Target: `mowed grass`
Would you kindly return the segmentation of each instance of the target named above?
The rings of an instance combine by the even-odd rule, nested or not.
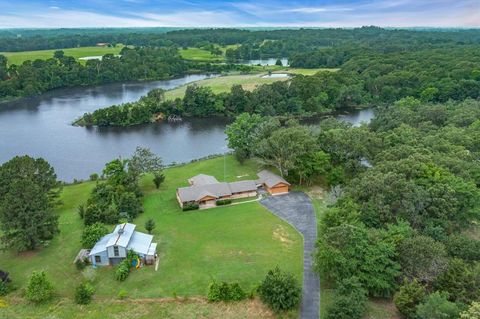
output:
[[[33,51],[11,52],[0,52],[0,55],[3,55],[7,57],[7,61],[9,65],[14,64],[18,65],[22,64],[26,60],[47,59],[52,58],[56,49],[54,50],[41,50]],[[107,47],[98,47],[94,46],[90,47],[68,48],[64,49],[58,49],[64,51],[66,56],[71,56],[78,60],[78,59],[82,57],[97,56],[102,56],[109,53],[114,54],[119,54],[122,48],[121,44],[113,48]],[[84,63],[86,61],[80,60]]]
[[[187,60],[200,61],[207,61],[212,62],[217,61],[223,61],[224,59],[224,55],[215,55],[211,53],[212,52],[200,48],[190,47],[191,48],[184,49],[180,49],[179,51],[182,58]]]
[[[197,81],[194,83],[199,86],[207,86],[211,88],[214,93],[219,94],[217,93],[229,92],[233,85],[241,85],[246,91],[252,91],[257,87],[263,84],[270,84],[277,81],[285,81],[289,79],[288,77],[282,78],[262,77],[268,74],[267,72],[259,72],[261,73],[247,74],[233,74]],[[331,71],[334,69],[306,69],[286,68],[276,67],[272,73],[286,73],[294,75],[296,74],[307,75],[311,75],[323,70],[327,70]],[[165,95],[166,99],[171,99],[182,98],[185,94],[186,88],[193,83],[189,83],[188,85],[181,86],[175,89],[166,91]]]
[[[94,305],[86,307],[98,310],[97,300],[114,300],[121,289],[126,290],[132,300],[178,296],[205,296],[208,284],[213,280],[237,281],[248,291],[254,288],[264,277],[268,270],[278,265],[283,269],[293,273],[301,283],[302,277],[303,239],[292,227],[276,217],[257,202],[243,204],[200,211],[183,212],[179,209],[175,196],[176,187],[187,185],[187,178],[200,173],[211,174],[223,181],[224,158],[216,158],[165,170],[166,180],[159,190],[155,190],[150,176],[144,176],[140,183],[145,193],[144,204],[145,212],[134,221],[139,231],[144,231],[144,222],[151,217],[156,221],[156,229],[152,232],[158,245],[160,264],[157,273],[152,266],[133,271],[125,282],[119,282],[114,279],[114,268],[107,267],[79,272],[72,263],[81,246],[80,241],[83,225],[77,213],[77,206],[86,201],[94,183],[90,182],[65,187],[61,196],[63,204],[59,209],[61,233],[46,247],[35,252],[19,254],[9,251],[0,252],[0,268],[9,271],[17,290],[6,298],[9,308],[0,309],[0,318],[5,311],[26,318],[34,314],[24,315],[24,311],[35,311],[36,307],[24,308],[22,291],[32,271],[44,269],[54,285],[58,297],[49,305],[57,310],[61,318],[69,311],[74,289],[85,276],[93,276],[96,290]],[[242,166],[230,156],[226,156],[226,181],[257,178],[255,174],[259,168],[255,162],[248,162]]]

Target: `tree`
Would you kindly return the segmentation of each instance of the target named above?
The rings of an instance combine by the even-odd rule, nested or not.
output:
[[[277,267],[274,269],[269,271],[264,279],[258,288],[258,292],[261,300],[269,306],[275,311],[281,311],[290,310],[296,307],[299,303],[301,299],[301,289],[297,281],[293,276],[293,275],[282,271]]]
[[[164,182],[165,178],[165,175],[163,173],[159,172],[154,172],[154,176],[153,181],[156,188],[157,189],[159,189],[160,185]]]
[[[277,59],[275,63],[276,66],[283,66],[282,61],[279,59]]]
[[[237,159],[241,162],[245,159],[249,158],[252,154],[254,142],[253,134],[258,127],[264,120],[261,116],[256,114],[242,113],[235,120],[232,124],[228,125],[225,131],[227,136],[228,142],[228,147],[234,150]]]
[[[132,157],[128,161],[128,165],[129,169],[140,174],[148,173],[161,172],[164,168],[163,162],[161,158],[153,153],[150,149],[147,148],[137,147]]]
[[[83,248],[89,249],[93,248],[96,243],[104,236],[108,233],[108,231],[104,224],[97,222],[96,223],[86,226],[82,234],[82,244]]]
[[[472,302],[472,303],[469,308],[460,314],[460,319],[476,319],[480,318],[480,302]]]
[[[58,195],[59,187],[53,168],[43,159],[34,159],[27,156],[13,158],[0,167],[0,228],[3,232],[2,237],[4,245],[18,251],[33,250],[45,241],[52,239],[58,231],[58,217],[53,210]]]
[[[399,259],[404,275],[412,280],[416,278],[423,283],[430,283],[434,281],[436,277],[446,269],[447,265],[446,251],[444,245],[441,243],[437,242],[430,237],[421,235],[406,238],[399,246]]]
[[[366,304],[367,300],[366,291],[355,276],[347,279],[342,280],[336,290],[333,304],[327,309],[326,318],[329,319],[359,319],[363,318],[366,308]]]
[[[315,152],[308,153],[303,156],[299,157],[297,161],[296,167],[293,172],[294,176],[298,176],[299,182],[301,185],[304,181],[309,186],[314,180],[317,177],[325,174],[331,169],[330,158],[329,154],[322,151],[317,151]]]
[[[292,127],[281,128],[273,132],[267,139],[260,141],[257,149],[256,154],[265,164],[274,166],[279,170],[282,176],[288,176],[290,170],[295,170],[301,157],[315,150],[316,143],[311,131],[308,128],[300,126],[290,126]]]
[[[459,314],[459,308],[455,303],[448,301],[448,294],[443,293],[439,292],[434,292],[427,297],[424,303],[417,305],[417,317],[420,319],[436,319],[440,318],[445,319],[454,319],[458,318]]]
[[[85,305],[90,303],[93,295],[95,291],[93,286],[91,284],[87,283],[82,283],[76,288],[75,293],[75,302],[78,304]]]
[[[426,293],[425,287],[420,284],[415,278],[413,281],[404,280],[403,284],[395,295],[394,298],[394,302],[396,306],[400,313],[408,319],[414,319],[416,314],[416,307],[424,300]]]
[[[156,222],[152,219],[148,219],[145,224],[145,229],[147,230],[150,235],[151,233],[156,226],[155,223]]]
[[[27,284],[25,292],[25,297],[30,301],[37,303],[41,303],[47,301],[53,297],[54,289],[52,285],[46,276],[45,271],[37,272],[34,271],[31,276]]]

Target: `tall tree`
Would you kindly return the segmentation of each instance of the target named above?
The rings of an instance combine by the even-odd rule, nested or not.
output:
[[[16,157],[0,166],[0,225],[2,232],[2,241],[5,246],[19,251],[32,250],[38,247],[46,240],[50,240],[58,231],[58,217],[53,210],[58,194],[59,186],[53,169],[44,159],[34,159],[27,156]]]

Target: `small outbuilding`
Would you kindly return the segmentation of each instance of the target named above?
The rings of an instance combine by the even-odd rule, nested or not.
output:
[[[258,184],[263,186],[271,195],[276,195],[288,193],[291,185],[282,177],[271,172],[267,170],[263,170],[257,174],[259,178],[257,181]]]
[[[99,240],[91,250],[89,254],[90,261],[94,267],[99,266],[116,265],[126,258],[128,251],[132,250],[138,254],[144,264],[148,264],[153,263],[156,255],[156,251],[157,243],[153,243],[153,236],[141,232],[135,231],[136,225],[127,223],[117,225],[112,233],[106,235]]]

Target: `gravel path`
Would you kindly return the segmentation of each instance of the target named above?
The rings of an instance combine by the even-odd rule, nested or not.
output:
[[[285,220],[297,229],[304,236],[304,264],[303,295],[301,309],[301,319],[307,319],[319,318],[320,294],[320,281],[318,275],[312,271],[312,254],[314,250],[317,237],[317,223],[316,218],[311,200],[305,193],[299,192],[290,192],[289,194],[274,196],[269,196],[259,202],[266,207],[277,216]]]

